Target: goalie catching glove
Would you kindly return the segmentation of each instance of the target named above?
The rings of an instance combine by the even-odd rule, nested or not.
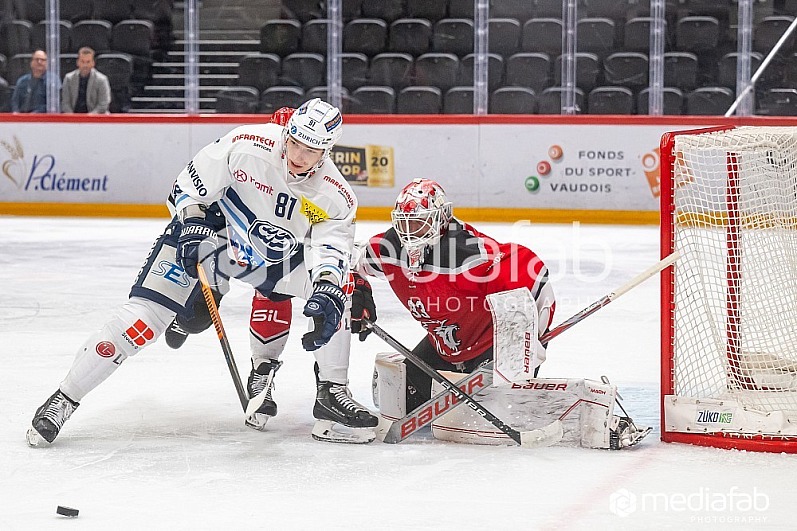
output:
[[[315,284],[314,292],[305,304],[303,312],[305,316],[312,317],[314,322],[314,329],[303,336],[301,341],[306,351],[313,351],[325,345],[335,333],[340,323],[346,300],[346,296],[340,287],[327,281],[323,280]]]
[[[363,342],[372,331],[365,323],[364,320],[375,322],[377,319],[377,314],[370,284],[367,280],[358,274],[354,272],[354,290],[352,296],[351,321],[351,330],[352,334],[359,334],[359,340]]]
[[[196,217],[192,216],[184,219],[177,243],[177,251],[176,256],[178,265],[183,268],[188,275],[193,278],[198,278],[197,265],[214,252],[218,246],[216,230],[211,222],[203,217]]]

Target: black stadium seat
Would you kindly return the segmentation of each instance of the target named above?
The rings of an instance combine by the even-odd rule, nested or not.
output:
[[[390,26],[388,50],[395,53],[406,53],[416,56],[421,55],[430,51],[432,32],[432,25],[429,20],[419,19],[402,18],[393,22]]]
[[[364,54],[356,53],[341,53],[341,82],[344,87],[350,90],[352,90],[368,83],[368,58]]]
[[[442,93],[440,89],[436,87],[426,86],[411,86],[405,88],[400,91],[397,97],[397,113],[402,114],[439,114],[442,109]]]
[[[469,19],[460,19],[449,18],[443,19],[435,23],[432,38],[432,49],[438,53],[450,53],[459,56],[463,56],[473,52],[474,48],[473,43],[473,21]]]
[[[9,59],[6,68],[6,78],[10,85],[15,85],[20,76],[30,72],[30,65],[32,54],[28,53],[16,54]]]
[[[540,18],[527,21],[523,27],[521,46],[521,50],[527,52],[543,52],[552,55],[557,55],[561,54],[563,25],[561,20],[550,18]]]
[[[686,114],[691,115],[724,115],[730,107],[735,99],[734,93],[729,89],[725,87],[701,87],[693,91],[687,95],[686,108]]]
[[[561,109],[563,98],[563,89],[559,87],[551,87],[546,89],[538,96],[539,114],[561,114]],[[577,88],[575,92],[576,97],[575,105],[577,113],[583,113],[586,111],[583,91]]]
[[[64,53],[59,55],[59,59],[60,77],[63,81],[64,76],[68,73],[76,69],[76,66],[78,55],[77,53]]]
[[[489,99],[489,112],[492,114],[534,114],[537,110],[537,99],[533,90],[523,87],[502,87],[492,92]]]
[[[41,21],[33,26],[31,43],[33,49],[47,49],[47,35],[49,22]],[[72,49],[70,41],[71,37],[72,24],[68,21],[60,20],[58,23],[59,33],[60,53],[67,53]]]
[[[696,52],[701,52],[710,51],[716,49],[719,41],[719,23],[717,19],[713,17],[699,16],[687,16],[678,20],[676,28],[676,39],[677,49],[681,51]]]
[[[517,20],[521,24],[535,16],[536,8],[535,3],[531,0],[492,0],[490,4],[490,16],[497,18],[508,18]]]
[[[663,87],[663,93],[662,110],[664,115],[681,115],[683,112],[683,94],[681,90],[673,87]],[[647,114],[649,107],[649,93],[650,89],[646,88],[640,91],[637,101],[637,114]]]
[[[758,103],[759,109],[758,113],[763,115],[772,116],[797,116],[797,89],[793,88],[778,88],[768,90],[760,96]]]
[[[737,67],[739,53],[734,52],[724,55],[720,61],[717,81],[718,85],[733,88],[736,86]],[[755,74],[762,61],[762,55],[753,51],[750,55],[750,75]]]
[[[97,53],[107,52],[111,50],[111,36],[112,26],[110,22],[102,20],[83,20],[74,24],[72,28],[71,37],[72,50],[75,52],[81,47],[86,46],[90,47]]]
[[[604,80],[608,85],[621,86],[633,88],[640,88],[648,85],[648,81],[649,67],[647,55],[636,52],[619,52],[610,55],[604,59]]]
[[[281,0],[283,19],[298,19],[302,24],[312,19],[324,18],[326,14],[321,2],[317,0]]]
[[[687,52],[669,52],[664,54],[664,85],[681,89],[682,90],[691,90],[696,87],[697,83],[698,67],[698,60],[695,54]]]
[[[770,16],[762,19],[759,23],[755,24],[754,29],[753,49],[766,55],[772,49],[785,32],[792,22],[794,18],[793,16]],[[784,44],[780,51],[785,52],[789,52],[794,49],[795,37],[793,32]]]
[[[363,17],[368,18],[382,19],[389,23],[402,17],[404,12],[403,0],[367,0],[363,2],[361,9]]]
[[[300,106],[305,100],[305,93],[302,88],[293,86],[274,86],[263,91],[260,95],[258,113],[271,114],[280,108],[285,106],[296,108]]]
[[[647,53],[650,49],[650,31],[652,20],[650,17],[637,17],[629,20],[624,24],[623,39],[623,49],[626,51],[634,51]],[[665,36],[666,34],[666,20],[665,22]]]
[[[413,59],[410,55],[402,53],[384,53],[373,56],[369,69],[369,84],[379,86],[389,86],[396,89],[405,87],[411,84],[412,76]]]
[[[325,84],[326,76],[326,69],[324,56],[320,54],[299,52],[287,56],[282,59],[282,67],[280,81],[281,85],[292,85],[301,87],[306,90],[313,87]]]
[[[506,60],[505,71],[506,84],[510,86],[521,86],[533,89],[538,95],[544,89],[551,85],[552,81],[551,68],[551,62],[549,56],[543,53],[529,52],[523,52],[512,55]]]
[[[448,53],[429,53],[418,57],[415,61],[415,81],[417,85],[428,86],[436,86],[443,90],[447,90],[457,84],[457,77],[459,70],[459,60],[455,55]]]
[[[258,106],[260,93],[254,87],[233,86],[235,87],[225,87],[216,94],[216,104],[215,108],[217,113],[243,114],[256,113]]]
[[[135,56],[147,58],[150,57],[154,38],[154,25],[151,21],[143,20],[123,20],[112,27],[112,50],[125,53]]]
[[[262,53],[274,53],[282,57],[299,51],[299,45],[302,29],[301,24],[295,20],[272,20],[267,22],[261,27],[260,34],[260,47],[259,51]]]
[[[133,8],[131,0],[95,0],[93,18],[100,20],[106,20],[114,24],[133,18]]]
[[[495,90],[502,82],[504,66],[503,59],[500,55],[493,53],[488,53],[488,86],[489,90]],[[457,81],[457,84],[463,86],[473,86],[474,82],[474,66],[475,54],[469,54],[461,59]]]
[[[315,19],[307,22],[302,26],[301,43],[301,48],[303,52],[325,54],[327,49],[327,38],[328,28],[332,21],[324,19]]]
[[[350,112],[357,114],[391,114],[395,112],[396,100],[395,92],[393,88],[384,86],[362,86],[351,93],[351,101]]]
[[[43,20],[47,17],[47,0],[26,0],[22,2],[14,2],[17,16],[18,19],[25,20],[35,24]]]
[[[521,26],[518,20],[510,18],[489,18],[488,39],[489,39],[488,48],[489,52],[499,54],[503,56],[509,56],[515,53],[519,50],[521,31]]]
[[[385,21],[378,19],[361,18],[363,19],[355,19],[345,25],[343,35],[343,52],[357,52],[362,53],[370,57],[383,52],[386,48],[387,44],[388,27]]]
[[[576,53],[576,83],[577,87],[585,90],[590,90],[596,86],[601,69],[597,55],[590,53]],[[555,85],[561,85],[562,61],[562,56],[558,56],[555,62],[554,71]]]
[[[59,2],[60,16],[60,20],[66,20],[74,24],[80,21],[91,19],[93,15],[93,0],[64,0]]]
[[[463,18],[474,19],[474,0],[448,0],[448,17],[453,18]],[[428,2],[431,0],[424,0]]]
[[[588,109],[590,114],[618,114],[629,115],[634,113],[634,94],[630,89],[623,87],[602,86],[594,89],[589,93],[588,100]]]
[[[278,84],[280,72],[280,58],[274,54],[263,54],[259,53],[245,56],[240,60],[238,70],[238,85],[256,88],[260,93],[267,88]]]
[[[443,113],[448,114],[473,114],[474,106],[474,90],[472,86],[456,86],[448,90],[444,95],[443,108]]]
[[[406,16],[410,18],[419,18],[428,20],[433,22],[446,17],[447,9],[447,1],[443,0],[429,1],[431,0],[407,0],[406,5]]]
[[[9,57],[19,54],[28,53],[32,53],[32,42],[33,25],[29,22],[25,20],[13,20],[0,25],[0,52]],[[9,80],[13,85],[15,81]]]
[[[121,53],[104,53],[96,57],[96,69],[108,77],[112,95],[111,105],[109,109],[111,113],[126,112],[130,106],[131,88],[131,83],[134,71],[134,61],[132,57],[127,54]]]
[[[612,52],[615,47],[615,25],[614,21],[604,18],[586,18],[578,21],[577,36],[578,51],[583,52],[591,52],[602,56]]]

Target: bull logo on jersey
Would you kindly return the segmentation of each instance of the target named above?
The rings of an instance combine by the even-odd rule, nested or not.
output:
[[[249,239],[254,250],[264,259],[270,263],[277,263],[294,254],[298,247],[298,242],[292,233],[265,220],[256,220],[251,226],[248,232]]]
[[[435,334],[437,342],[442,342],[446,349],[453,352],[458,352],[461,341],[456,338],[456,335],[460,328],[458,324],[446,324],[445,320],[439,322],[436,326],[430,324],[431,333]]]

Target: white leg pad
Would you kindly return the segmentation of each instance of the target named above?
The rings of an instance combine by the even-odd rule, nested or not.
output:
[[[111,375],[127,357],[135,355],[138,351],[155,342],[174,318],[175,314],[160,305],[144,299],[134,297],[127,301],[101,329],[90,336],[78,351],[67,375],[60,385],[60,389],[72,399],[79,402],[87,394]]]
[[[379,409],[381,418],[393,421],[403,418],[406,414],[406,368],[403,354],[392,353],[377,353],[375,361],[373,384],[374,403]]]
[[[477,399],[479,403],[509,425],[520,431],[542,428],[561,418],[564,432],[560,445],[608,449],[612,415],[616,392],[614,386],[588,380],[576,379],[533,379],[521,384],[514,384],[510,387],[491,387],[481,391]],[[509,437],[468,407],[463,405],[441,416],[432,423],[432,433],[435,438],[459,443],[494,445],[515,444]],[[454,373],[443,373],[449,380],[456,381],[465,375]],[[442,391],[444,387],[433,381],[433,394]]]

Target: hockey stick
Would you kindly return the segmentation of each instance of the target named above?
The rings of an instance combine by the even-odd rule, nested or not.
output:
[[[498,418],[465,392],[430,366],[422,359],[404,346],[373,322],[364,319],[365,324],[379,337],[392,347],[402,354],[426,374],[442,385],[461,402],[467,404],[470,408],[521,446],[529,448],[547,446],[558,442],[563,437],[563,429],[561,421],[557,420],[543,428],[520,432],[511,427]]]
[[[197,270],[202,292],[205,300],[215,329],[222,348],[222,350],[242,407],[244,411],[248,413],[249,400],[246,395],[234,357],[221,320],[203,264],[199,263],[197,266]]]
[[[444,414],[461,405],[461,401],[447,402],[447,389],[431,398],[400,419],[391,422],[381,417],[378,435],[384,442],[393,444],[400,442]],[[625,284],[595,302],[544,334],[540,338],[540,342],[545,344],[562,333],[618,298],[643,282],[672,264],[680,257],[680,253],[676,251],[633,278]],[[472,394],[477,394],[482,389],[492,384],[492,370],[493,362],[491,361],[458,381],[456,385],[461,389],[466,389]]]

